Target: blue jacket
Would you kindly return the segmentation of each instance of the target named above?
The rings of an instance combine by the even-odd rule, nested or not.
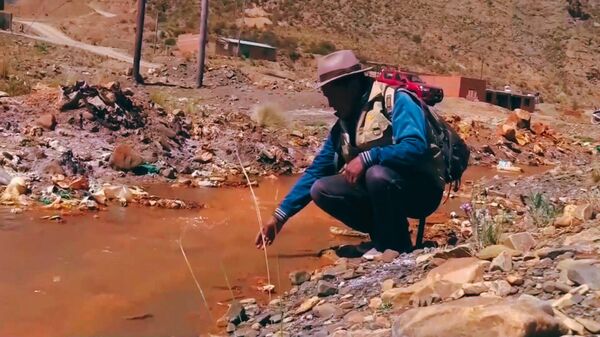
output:
[[[391,115],[393,135],[393,145],[373,148],[360,154],[359,156],[367,168],[374,165],[381,165],[393,168],[413,168],[429,154],[429,145],[427,137],[427,125],[423,111],[408,94],[401,91],[397,91]],[[314,160],[284,199],[273,215],[280,221],[284,222],[301,210],[311,201],[310,190],[315,181],[323,177],[337,174],[343,163],[341,152],[340,140],[341,128],[338,121],[332,128],[322,148]]]

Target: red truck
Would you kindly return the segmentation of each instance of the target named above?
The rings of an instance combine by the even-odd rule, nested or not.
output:
[[[396,69],[383,69],[376,78],[377,81],[388,84],[393,87],[404,88],[413,92],[419,97],[422,98],[425,103],[432,106],[442,101],[444,96],[443,89],[438,87],[432,86],[425,83],[417,74],[395,70]]]

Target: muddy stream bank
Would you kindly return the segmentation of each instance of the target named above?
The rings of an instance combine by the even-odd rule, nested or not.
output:
[[[251,197],[248,189],[202,189],[174,188],[164,185],[147,187],[152,194],[204,203],[208,207],[198,210],[172,210],[114,206],[95,215],[65,217],[66,223],[49,222],[40,218],[51,213],[36,211],[12,214],[9,207],[0,209],[0,336],[188,336],[215,330],[214,323],[226,310],[232,295],[227,285],[226,275],[236,298],[253,297],[265,302],[269,298],[256,288],[267,283],[263,252],[254,248],[253,241],[258,227]],[[277,288],[277,296],[289,288],[288,272],[299,269],[312,270],[328,262],[315,256],[321,249],[358,240],[329,234],[329,226],[342,226],[311,204],[308,209],[292,219],[269,252],[272,282]],[[264,180],[256,190],[265,220],[296,179],[286,177],[275,180]],[[211,310],[211,320],[194,285],[179,248],[179,238],[185,229],[183,244],[196,275],[206,294]],[[460,199],[453,199],[441,208],[431,221],[446,219],[450,211],[459,211]],[[465,181],[495,176],[496,170],[475,167],[469,171]],[[518,178],[516,174],[506,174],[507,179]],[[527,174],[540,172],[536,168]]]

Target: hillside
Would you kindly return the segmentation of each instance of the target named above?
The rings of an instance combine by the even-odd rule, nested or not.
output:
[[[394,64],[415,71],[464,75],[478,77],[482,74],[495,88],[509,84],[522,91],[540,91],[547,101],[562,103],[568,108],[600,105],[600,5],[597,1],[557,0],[542,1],[452,0],[443,3],[420,0],[411,0],[399,2],[346,0],[309,0],[300,2],[288,0],[259,0],[254,3],[246,2],[246,25],[262,12],[250,9],[257,6],[267,12],[266,16],[273,24],[261,30],[245,27],[241,36],[279,45],[285,55],[295,59],[308,53],[324,53],[335,48],[349,48],[358,51],[363,59]],[[90,7],[57,0],[38,1],[21,0],[13,10],[20,16],[35,16],[55,22],[70,35],[85,41],[127,49],[131,48],[134,32],[135,0],[102,0],[94,2],[93,6],[117,14],[114,18],[98,18],[95,25],[89,25]],[[150,0],[148,4],[150,16],[146,23],[146,42],[154,42],[155,15],[159,11],[160,43],[171,44],[178,34],[197,31],[199,5],[197,0],[180,0],[170,1]],[[237,35],[242,11],[242,0],[212,0],[211,5],[210,27],[213,38],[216,34]]]

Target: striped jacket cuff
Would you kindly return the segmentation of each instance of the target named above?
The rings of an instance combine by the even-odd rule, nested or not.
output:
[[[274,212],[274,215],[276,219],[283,223],[287,221],[288,217],[288,216],[281,208],[277,208]]]
[[[374,162],[371,154],[370,151],[365,151],[359,154],[359,155],[363,163],[366,167],[370,167],[374,165],[375,164]]]

